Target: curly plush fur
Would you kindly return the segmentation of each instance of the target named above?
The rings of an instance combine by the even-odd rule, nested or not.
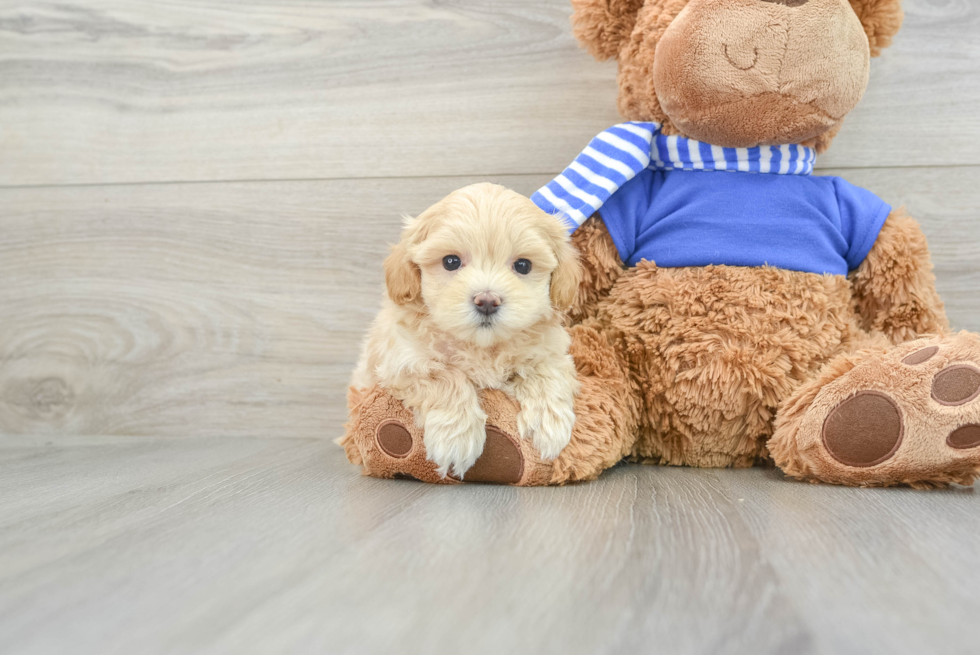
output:
[[[863,329],[861,325],[888,325],[890,335],[936,333],[947,326],[941,302],[935,291],[930,258],[920,229],[902,212],[894,212],[865,263],[848,278],[775,269],[719,266],[661,269],[647,261],[623,272],[621,262],[610,258],[604,227],[596,216],[587,223],[589,236],[576,240],[578,247],[591,247],[582,258],[588,279],[617,279],[600,299],[580,292],[579,300],[593,306],[573,309],[580,315],[594,314],[619,334],[625,359],[643,400],[633,457],[658,463],[699,466],[749,466],[765,454],[779,405],[837,355],[863,349],[872,343],[887,344],[886,333]],[[915,303],[894,303],[901,298],[917,299]],[[860,288],[859,302],[855,297],[855,288]]]
[[[980,471],[980,336],[964,333],[952,335],[936,288],[928,246],[919,225],[901,208],[889,215],[865,261],[847,277],[775,269],[721,266],[663,269],[648,261],[629,268],[622,263],[599,212],[577,230],[572,241],[581,253],[582,281],[569,312],[571,348],[582,390],[575,404],[577,421],[570,444],[551,465],[524,451],[498,461],[523,461],[519,477],[514,467],[494,480],[514,484],[556,484],[591,479],[624,456],[644,462],[696,466],[746,466],[771,458],[787,475],[807,480],[857,486],[970,484]],[[687,69],[681,85],[659,57],[672,55],[683,68],[690,35],[707,42],[724,31],[714,51],[733,43],[736,62],[756,46],[752,25],[792,26],[785,39],[809,35],[792,46],[817,59],[823,46],[851,50],[856,37],[862,44],[845,63],[858,81],[864,64],[889,44],[903,21],[900,0],[848,0],[815,0],[800,3],[718,0],[574,0],[574,33],[595,57],[619,62],[619,109],[627,120],[658,120],[667,134],[685,134],[681,124],[694,116],[697,130],[710,118],[724,85],[771,84],[778,65],[750,80],[751,61],[704,83],[696,94],[662,104],[657,79],[677,86],[682,97],[699,81]],[[787,96],[780,84],[766,92],[787,111],[814,99],[833,104],[834,95],[852,92],[846,84],[808,95],[806,72],[827,69],[799,66]],[[810,108],[801,109],[798,128],[816,130],[806,143],[821,152],[830,145],[846,110],[830,124]],[[372,448],[379,422],[373,419],[348,430],[345,440],[352,461],[363,461]],[[721,139],[755,138],[771,129],[761,124],[735,125],[741,118],[712,126]],[[515,407],[485,395],[488,424],[513,431]],[[384,394],[366,403],[360,414],[384,417]],[[716,33],[703,28],[725,11],[736,19]],[[387,461],[366,470],[382,477],[394,470]],[[657,49],[666,37],[675,39],[671,48]],[[426,471],[400,467],[423,480]],[[739,24],[741,7],[749,18]]]

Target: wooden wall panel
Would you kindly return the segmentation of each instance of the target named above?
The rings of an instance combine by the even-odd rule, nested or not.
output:
[[[0,185],[86,184],[133,182],[297,179],[555,173],[599,131],[617,121],[615,63],[597,63],[575,44],[568,22],[569,0],[514,0],[438,3],[415,0],[374,0],[362,2],[300,2],[296,0],[211,0],[207,2],[122,0],[0,1]],[[863,102],[850,118],[824,165],[846,167],[980,164],[980,122],[975,119],[980,97],[980,5],[972,0],[906,0],[907,23],[892,49],[873,62],[871,85]]]
[[[401,215],[417,213],[453,189],[476,178],[397,179],[302,182],[137,185],[0,190],[0,432],[198,436],[205,435],[338,436],[346,410],[344,393],[362,334],[378,306],[382,287],[381,263],[388,243],[397,240]],[[980,191],[971,168],[836,171],[898,205],[904,202],[921,221],[932,243],[941,290],[955,327],[980,329],[980,310],[974,293],[980,276],[980,234],[976,222]],[[550,179],[546,175],[493,178],[526,194]]]

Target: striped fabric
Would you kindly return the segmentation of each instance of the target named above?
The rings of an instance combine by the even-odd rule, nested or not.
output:
[[[595,213],[618,189],[646,168],[658,170],[691,170],[810,175],[813,169],[816,154],[813,149],[798,145],[768,146],[749,148],[724,148],[677,136],[666,136],[660,133],[660,124],[653,122],[626,122],[599,133],[563,173],[533,194],[531,199],[543,210],[569,219],[572,231]]]

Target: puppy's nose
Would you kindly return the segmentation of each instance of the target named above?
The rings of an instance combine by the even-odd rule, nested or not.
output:
[[[474,304],[479,312],[487,316],[494,314],[498,309],[502,301],[499,295],[491,292],[480,292],[473,299]]]

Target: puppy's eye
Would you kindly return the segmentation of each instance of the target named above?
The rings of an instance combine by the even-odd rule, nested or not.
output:
[[[531,262],[527,259],[517,259],[514,264],[514,270],[518,273],[522,275],[527,275],[531,270],[532,266]]]
[[[442,262],[445,269],[451,271],[458,269],[461,265],[461,260],[459,256],[455,255],[448,255],[443,258]]]

